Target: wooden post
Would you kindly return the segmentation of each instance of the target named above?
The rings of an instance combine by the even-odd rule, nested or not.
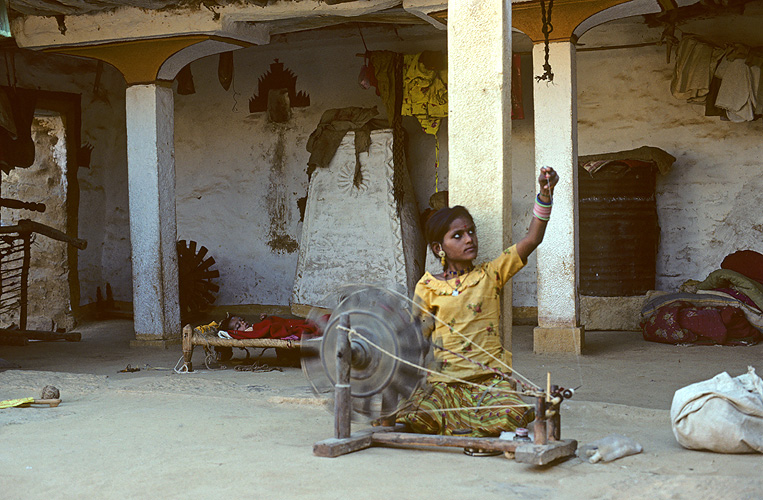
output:
[[[193,328],[189,325],[185,325],[182,331],[182,349],[185,369],[189,372],[193,371],[192,361],[192,357],[194,348],[192,337],[193,337]]]
[[[535,410],[534,433],[534,443],[543,445],[547,444],[546,412],[546,397],[544,393],[543,395],[537,397]]]
[[[340,316],[339,325],[337,329],[336,358],[335,408],[334,406],[335,420],[335,438],[340,439],[349,438],[351,433],[351,390],[350,381],[351,359],[351,350],[348,332],[344,329],[350,329],[349,315]]]
[[[554,413],[549,420],[548,423],[547,435],[548,441],[557,441],[561,439],[561,419],[560,415],[562,398],[558,395],[559,402],[556,404],[552,404],[551,409]],[[558,394],[560,388],[556,385],[551,385],[551,394]]]

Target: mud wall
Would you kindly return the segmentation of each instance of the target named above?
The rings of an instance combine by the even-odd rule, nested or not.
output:
[[[606,50],[585,51],[585,44],[606,40],[607,45],[623,45],[654,42],[660,39],[660,31],[641,27],[634,29],[617,22],[592,30],[581,37],[577,58],[579,156],[627,150],[647,145],[660,148],[678,158],[669,174],[658,177],[656,188],[658,219],[662,231],[657,259],[656,284],[657,290],[674,291],[688,279],[704,280],[711,271],[718,269],[725,255],[741,249],[752,249],[763,253],[763,179],[760,175],[761,166],[763,121],[733,123],[704,115],[704,106],[693,105],[672,97],[670,90],[675,58],[666,63],[666,47],[657,45]],[[534,182],[531,173],[532,130],[532,114],[523,123],[514,122],[513,133],[514,183],[514,238],[521,238],[527,228],[532,201],[528,183]],[[536,306],[536,272],[532,256],[526,269],[514,278],[514,306]]]
[[[6,64],[0,65],[0,82],[5,85],[15,85],[20,87],[81,95],[81,143],[93,145],[89,168],[79,168],[77,174],[80,193],[78,237],[88,242],[87,249],[79,251],[78,258],[81,304],[95,302],[97,286],[103,288],[108,281],[114,286],[117,300],[131,300],[131,273],[126,181],[127,177],[124,93],[124,79],[114,68],[106,64],[102,66],[102,73],[98,75],[96,62],[92,60],[57,56],[30,51],[13,51],[5,54]],[[61,203],[51,190],[51,197],[46,203]],[[23,217],[38,220],[34,213],[26,213]]]
[[[296,270],[304,206],[308,187],[306,142],[325,111],[333,108],[378,106],[379,118],[387,117],[384,104],[373,88],[365,90],[357,82],[363,58],[356,55],[364,49],[359,37],[354,33],[348,39],[316,40],[314,35],[293,36],[274,45],[242,49],[234,52],[234,80],[227,92],[217,79],[218,56],[208,57],[191,63],[196,93],[189,95],[175,95],[175,143],[178,238],[194,240],[207,247],[216,261],[222,285],[217,304],[288,305]],[[249,113],[248,102],[258,91],[258,80],[276,59],[297,76],[296,89],[310,95],[310,106],[291,108],[291,119],[284,123],[271,123],[266,112]],[[403,122],[409,137],[409,167],[420,207],[425,207],[434,189],[434,138],[423,133],[415,120],[407,119]],[[386,33],[364,33],[369,49],[414,52],[425,50],[446,50],[443,37],[416,39]],[[447,155],[441,151],[441,172],[447,171]],[[446,137],[447,130],[440,130],[440,138]]]
[[[326,109],[350,106],[377,106],[384,116],[383,101],[371,90],[363,90],[357,83],[364,48],[355,34],[327,39],[314,34],[278,38],[272,45],[242,49],[234,53],[234,79],[228,92],[217,80],[217,56],[192,62],[196,94],[175,97],[178,238],[195,240],[208,247],[221,273],[219,304],[287,305],[293,282],[301,224],[300,202],[307,195],[306,141]],[[670,173],[657,181],[657,201],[662,234],[657,273],[657,289],[672,290],[689,278],[701,279],[718,266],[725,255],[742,247],[761,251],[761,183],[759,169],[761,122],[731,123],[704,116],[700,109],[673,98],[668,91],[673,67],[665,62],[665,47],[658,46],[586,52],[581,44],[578,55],[579,155],[631,149],[643,145],[657,146],[679,158]],[[19,51],[12,65],[0,65],[0,82],[82,95],[82,142],[94,145],[90,168],[79,168],[80,203],[79,237],[88,240],[88,249],[79,253],[80,304],[95,302],[96,287],[111,283],[116,301],[132,301],[123,77],[107,64],[98,80],[94,61]],[[530,221],[535,179],[531,73],[528,56],[524,56],[525,119],[513,123],[513,229],[515,241],[523,236]],[[265,113],[249,113],[248,101],[257,90],[257,82],[276,58],[297,75],[297,89],[310,94],[310,107],[292,108],[292,118],[282,125],[269,122]],[[421,132],[415,120],[407,118],[409,167],[420,210],[434,191],[434,140]],[[390,30],[365,35],[369,49],[408,52],[446,48],[443,34],[421,38]],[[596,29],[581,37],[581,43],[595,35],[617,44],[659,40],[659,33],[642,28],[638,33],[626,32],[618,24]],[[514,280],[514,306],[535,306],[535,256]],[[440,129],[440,189],[447,189],[447,126]]]
[[[3,208],[1,218],[3,225],[14,225],[21,219],[30,219],[63,232],[67,229],[66,197],[68,192],[66,173],[67,168],[64,124],[60,115],[37,116],[32,123],[32,137],[35,143],[36,154],[34,164],[27,168],[17,168],[2,176],[2,197],[45,205],[45,212]],[[71,306],[69,290],[69,269],[66,243],[35,233],[32,237],[30,248],[30,267],[27,282],[28,289],[27,296],[26,328],[33,330],[70,330],[75,324]],[[8,293],[8,288],[15,288],[15,284],[22,282],[10,268],[18,269],[21,264],[17,259],[21,257],[21,253],[3,257],[3,308],[6,312],[0,315],[0,323],[5,327],[11,324],[20,325],[20,304],[11,310],[5,310],[6,306],[15,302],[14,293]]]
[[[668,90],[674,65],[665,63],[665,48],[656,46],[637,49],[625,49],[597,54],[584,52],[579,58],[578,74],[584,77],[584,88],[579,97],[580,155],[625,150],[645,145],[658,147],[678,158],[669,174],[657,178],[657,205],[661,236],[657,264],[657,289],[672,291],[688,279],[703,279],[719,266],[726,255],[740,249],[763,251],[763,219],[759,208],[763,205],[763,182],[760,171],[762,121],[735,123],[704,116],[704,106],[691,105],[672,96]],[[616,104],[625,97],[627,106]]]

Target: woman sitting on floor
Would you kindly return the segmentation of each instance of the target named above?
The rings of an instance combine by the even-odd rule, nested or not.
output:
[[[440,320],[427,335],[431,337],[438,373],[429,376],[425,387],[417,390],[396,417],[397,422],[405,424],[414,432],[432,434],[469,434],[473,436],[493,436],[525,426],[534,418],[533,411],[516,394],[515,383],[503,376],[511,374],[511,353],[502,348],[499,327],[501,289],[526,263],[529,256],[543,240],[551,209],[553,190],[559,179],[557,174],[551,167],[543,167],[539,176],[540,192],[536,200],[533,217],[526,236],[494,260],[474,267],[473,263],[478,253],[478,241],[474,222],[468,210],[461,206],[440,209],[427,220],[425,232],[430,249],[441,261],[444,272],[433,275],[427,272],[416,285],[415,299],[420,306]]]

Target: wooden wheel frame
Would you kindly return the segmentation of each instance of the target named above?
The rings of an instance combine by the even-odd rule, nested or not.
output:
[[[181,311],[181,318],[184,323],[197,314],[208,310],[216,300],[216,295],[220,287],[211,280],[219,277],[219,271],[211,268],[216,264],[214,258],[208,255],[208,250],[204,245],[197,249],[198,245],[196,241],[190,240],[181,240],[177,242],[178,262],[179,299]]]

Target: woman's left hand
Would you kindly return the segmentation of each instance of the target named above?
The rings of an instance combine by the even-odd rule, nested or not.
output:
[[[555,185],[559,182],[559,177],[556,171],[550,167],[546,166],[541,168],[538,179],[540,190],[540,196],[549,200],[552,198]]]

